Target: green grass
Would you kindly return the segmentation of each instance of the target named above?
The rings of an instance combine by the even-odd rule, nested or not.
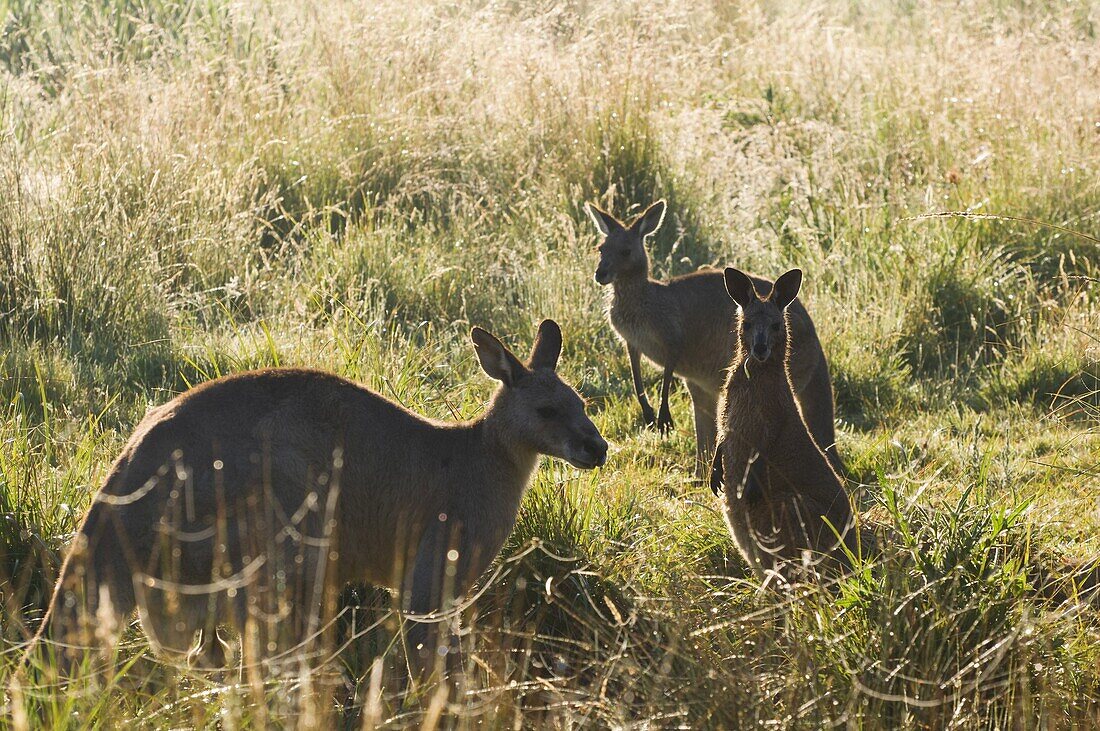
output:
[[[456,726],[609,726],[933,728],[1084,727],[1100,723],[1100,620],[1095,609],[1042,597],[1034,571],[1098,553],[1095,488],[1100,475],[1100,159],[1094,52],[1100,9],[1093,3],[983,1],[962,6],[770,0],[753,4],[401,3],[101,0],[54,4],[0,0],[0,680],[7,684],[26,633],[42,612],[65,543],[114,456],[146,409],[207,378],[264,365],[305,365],[333,369],[433,418],[475,417],[492,391],[466,338],[470,325],[486,326],[523,350],[543,317],[558,319],[566,336],[561,370],[584,394],[613,454],[595,475],[544,460],[499,564],[464,615],[465,685],[440,711]],[[670,211],[650,250],[658,277],[728,262],[769,276],[798,265],[834,377],[842,448],[866,517],[885,529],[883,558],[830,590],[760,591],[735,551],[709,490],[690,481],[691,407],[682,389],[673,398],[677,429],[667,440],[641,429],[624,352],[604,318],[604,294],[592,280],[597,237],[581,206],[591,199],[626,217],[662,196]],[[395,689],[397,620],[384,599],[364,593],[360,636],[335,662],[291,677],[199,676],[158,662],[136,630],[123,643],[118,677],[85,676],[70,693],[47,683],[7,691],[0,726],[231,726],[339,721],[349,727],[432,725],[435,688],[402,702]],[[332,703],[341,663],[357,681],[351,711]]]

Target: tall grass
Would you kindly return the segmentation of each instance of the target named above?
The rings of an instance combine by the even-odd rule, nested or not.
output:
[[[125,639],[116,676],[87,675],[73,689],[27,684],[5,697],[0,726],[233,726],[333,722],[350,727],[430,725],[438,714],[457,726],[605,726],[945,728],[1080,727],[1100,723],[1096,609],[1040,593],[1033,568],[1052,556],[1083,560],[1099,550],[1094,489],[1100,466],[1100,314],[1096,294],[1100,204],[1095,3],[983,1],[960,6],[771,0],[749,3],[432,2],[92,0],[41,3],[0,1],[0,587],[4,681],[43,608],[60,554],[107,466],[147,407],[208,378],[258,366],[303,364],[338,371],[432,418],[470,418],[490,395],[465,335],[476,323],[523,343],[546,316],[565,329],[564,374],[581,388],[614,453],[596,477],[544,462],[500,563],[462,617],[466,672],[458,692],[400,694],[400,619],[386,599],[361,589],[349,593],[348,648],[335,661],[292,676],[199,675],[155,659],[136,630]],[[834,375],[841,441],[865,515],[883,529],[883,556],[833,589],[762,590],[748,578],[708,491],[690,482],[690,410],[682,393],[673,395],[677,430],[668,440],[640,430],[623,351],[604,319],[604,294],[593,281],[595,233],[581,206],[592,199],[626,217],[660,196],[669,200],[669,217],[650,248],[657,277],[730,262],[770,276],[797,264]]]

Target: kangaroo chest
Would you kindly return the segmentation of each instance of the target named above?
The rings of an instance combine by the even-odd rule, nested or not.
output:
[[[643,356],[657,364],[663,366],[667,364],[674,348],[671,340],[674,336],[674,323],[662,321],[662,317],[653,315],[643,303],[625,302],[613,297],[609,313],[611,324],[616,331],[626,342],[640,351]],[[663,319],[671,320],[670,315]]]

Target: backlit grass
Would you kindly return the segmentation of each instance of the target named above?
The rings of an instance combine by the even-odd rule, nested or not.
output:
[[[540,727],[595,726],[942,728],[1086,727],[1100,723],[1100,621],[1093,607],[1040,591],[1037,567],[1057,575],[1098,552],[1100,465],[1100,244],[1100,106],[1095,3],[984,1],[970,4],[759,1],[754,3],[270,2],[87,0],[76,3],[0,2],[0,586],[4,727],[331,725]],[[467,339],[471,325],[486,326],[523,352],[546,316],[564,328],[563,374],[582,391],[613,453],[594,475],[544,460],[499,564],[463,613],[464,681],[448,698],[433,686],[402,698],[398,621],[385,598],[360,588],[349,646],[331,661],[270,678],[248,667],[214,677],[164,665],[135,630],[122,643],[118,676],[88,674],[67,690],[41,680],[9,687],[13,666],[45,605],[64,545],[119,448],[147,408],[209,378],[260,366],[299,365],[332,369],[432,418],[473,418],[491,393]],[[708,489],[691,481],[691,407],[681,388],[673,396],[676,431],[667,439],[641,429],[624,351],[604,318],[604,292],[592,281],[597,235],[581,206],[590,199],[625,217],[663,196],[670,211],[650,250],[657,277],[728,263],[771,276],[798,265],[835,382],[840,442],[864,516],[884,534],[882,558],[831,589],[761,590],[744,568]]]

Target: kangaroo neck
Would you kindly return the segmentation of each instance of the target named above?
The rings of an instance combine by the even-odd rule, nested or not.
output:
[[[650,287],[652,283],[649,277],[648,263],[644,268],[634,271],[621,273],[613,279],[612,286],[614,296],[618,299],[629,299],[644,294]]]
[[[483,446],[486,463],[507,479],[510,486],[514,485],[515,492],[521,493],[525,490],[538,461],[539,453],[537,449],[517,441],[514,433],[496,414],[491,403],[488,411],[479,419],[470,425],[477,437],[475,441]]]
[[[741,449],[750,448],[757,450],[780,434],[786,431],[786,424],[793,418],[798,418],[798,409],[789,382],[784,359],[775,356],[762,363],[749,355],[744,348],[739,346],[729,369],[720,418],[734,430],[726,433],[734,435],[731,443]]]

